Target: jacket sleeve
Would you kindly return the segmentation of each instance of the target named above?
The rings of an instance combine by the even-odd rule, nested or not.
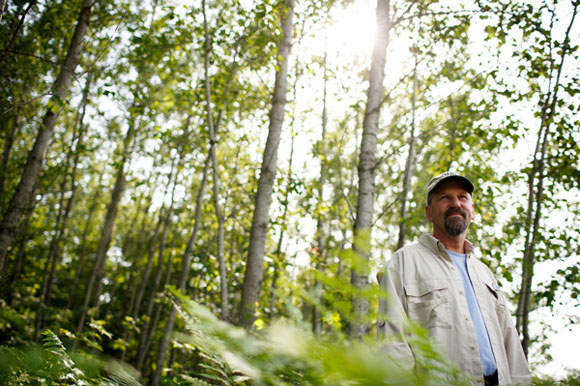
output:
[[[415,367],[415,360],[411,349],[406,339],[405,325],[407,318],[404,305],[405,297],[401,277],[398,271],[387,265],[377,275],[380,290],[379,297],[379,308],[378,337],[382,344],[382,348],[390,358],[403,368],[412,369]]]

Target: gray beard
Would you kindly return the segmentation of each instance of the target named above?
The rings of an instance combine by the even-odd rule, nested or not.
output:
[[[461,234],[467,229],[468,225],[466,220],[465,219],[461,219],[454,217],[449,217],[445,219],[444,224],[446,230],[450,235],[455,237],[460,235]]]

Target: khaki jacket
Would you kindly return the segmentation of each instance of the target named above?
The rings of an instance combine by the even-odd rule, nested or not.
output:
[[[442,243],[431,235],[425,233],[418,243],[399,249],[387,263],[381,275],[379,272],[381,292],[386,291],[387,296],[383,296],[380,302],[379,311],[385,321],[379,321],[379,332],[380,336],[400,337],[388,343],[387,348],[389,354],[405,363],[414,363],[413,353],[405,340],[405,315],[427,328],[431,337],[440,344],[443,352],[463,371],[482,381],[475,384],[483,384],[483,374],[476,335],[466,301],[462,282],[460,276]],[[473,245],[466,241],[465,248],[468,269],[483,318],[487,328],[498,369],[499,385],[507,385],[516,384],[527,385],[531,384],[531,373],[505,299],[488,267],[472,255]]]

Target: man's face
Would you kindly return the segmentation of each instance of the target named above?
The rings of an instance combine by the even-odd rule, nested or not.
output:
[[[458,236],[465,232],[475,215],[474,210],[474,206],[471,195],[463,186],[460,182],[452,180],[444,183],[431,193],[431,202],[426,208],[426,215],[428,220],[433,223],[434,233],[439,233],[443,232],[454,237]]]

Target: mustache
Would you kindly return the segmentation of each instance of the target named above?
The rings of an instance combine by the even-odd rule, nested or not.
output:
[[[449,208],[444,214],[444,218],[447,218],[455,214],[460,214],[465,220],[467,217],[467,212],[464,210],[460,208]]]

